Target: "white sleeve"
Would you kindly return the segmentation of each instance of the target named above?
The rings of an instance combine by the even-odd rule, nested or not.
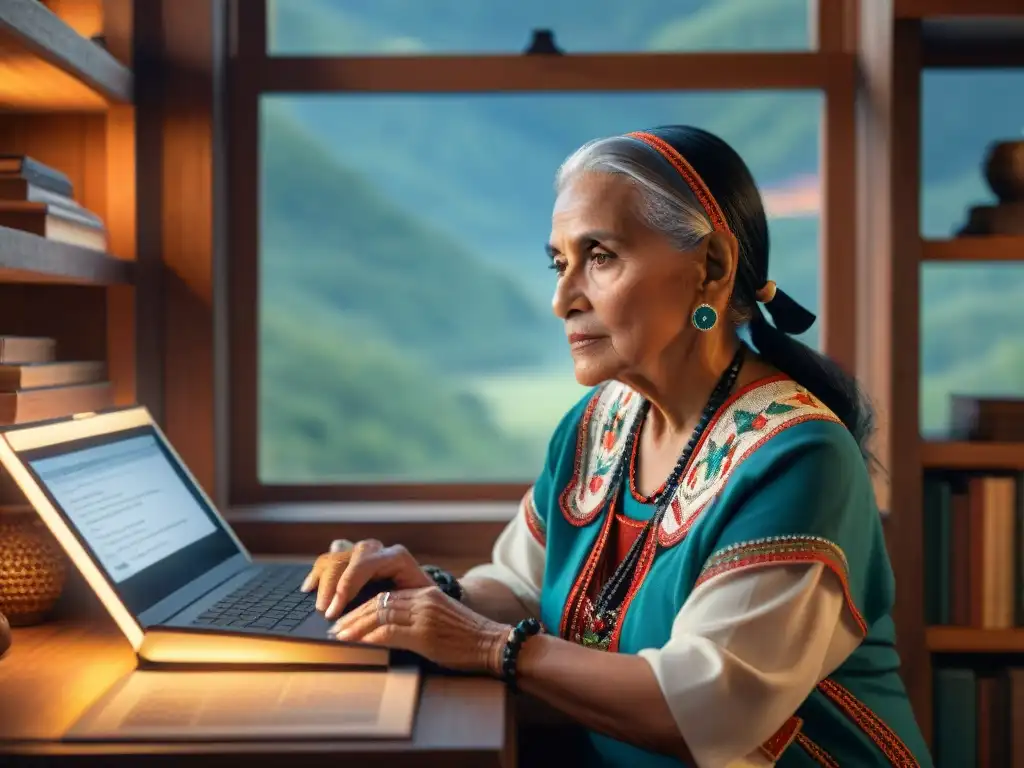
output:
[[[539,617],[541,592],[544,573],[545,553],[543,522],[538,516],[532,500],[532,488],[523,499],[516,514],[497,539],[492,551],[492,562],[471,568],[462,579],[482,578],[494,580],[508,587],[524,605],[530,614]]]
[[[764,746],[776,736],[818,683],[839,666],[861,642],[862,632],[847,607],[839,579],[821,563],[762,567],[722,574],[698,586],[675,617],[669,642],[661,648],[644,650],[639,653],[650,665],[698,768],[751,768],[773,765],[778,756]]]

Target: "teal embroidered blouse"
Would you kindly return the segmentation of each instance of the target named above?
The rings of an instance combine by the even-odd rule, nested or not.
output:
[[[694,732],[690,718],[715,718],[735,735],[713,747],[690,748],[700,765],[777,765],[789,768],[804,766],[932,766],[931,760],[913,715],[900,676],[891,614],[895,585],[868,473],[853,437],[824,405],[792,380],[779,376],[754,383],[734,394],[710,423],[655,538],[651,536],[607,651],[638,654],[650,661],[685,737]],[[591,619],[588,596],[593,594],[604,555],[622,545],[623,527],[651,516],[654,506],[626,491],[610,513],[605,505],[608,482],[622,456],[627,431],[642,399],[627,386],[612,382],[595,389],[565,416],[552,438],[545,467],[521,505],[521,515],[499,539],[492,571],[525,598],[535,597],[546,630],[578,643],[585,640]],[[792,704],[771,693],[771,677],[787,671],[766,669],[760,677],[744,669],[742,654],[713,637],[690,637],[683,606],[714,604],[745,577],[793,573],[792,580],[809,573],[831,589],[842,612],[810,628],[826,640],[845,626],[847,646],[833,642],[800,691],[788,691]],[[699,647],[703,653],[729,654],[739,677],[726,683],[764,693],[763,716],[735,724],[733,711],[706,711],[728,700],[694,690],[686,696],[687,677],[698,672],[685,661]],[[678,765],[675,761],[593,732],[586,764],[639,768]],[[760,707],[756,692],[748,707]]]

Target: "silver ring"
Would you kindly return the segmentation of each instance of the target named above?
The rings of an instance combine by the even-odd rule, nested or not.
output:
[[[392,592],[388,591],[381,594],[379,607],[382,610],[386,609],[388,604],[391,597],[391,593]]]

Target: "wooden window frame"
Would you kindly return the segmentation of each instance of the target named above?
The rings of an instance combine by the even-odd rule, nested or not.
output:
[[[226,464],[227,500],[236,510],[250,505],[320,502],[436,502],[415,507],[436,508],[438,502],[506,502],[518,500],[529,484],[402,484],[273,485],[261,483],[258,474],[258,251],[259,167],[258,149],[259,101],[263,93],[397,92],[410,93],[450,93],[632,91],[814,90],[823,93],[821,160],[820,314],[822,349],[852,371],[855,363],[855,133],[857,0],[812,1],[812,50],[802,52],[569,55],[561,56],[488,55],[484,56],[314,57],[267,55],[267,0],[232,0],[229,22],[228,213],[227,294],[228,385],[219,389],[228,423],[217,452]]]

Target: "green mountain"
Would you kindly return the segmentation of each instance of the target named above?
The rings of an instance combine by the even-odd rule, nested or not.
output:
[[[415,211],[401,209],[379,194],[370,180],[331,161],[315,139],[288,117],[284,108],[272,102],[264,106],[261,126],[263,147],[261,236],[263,301],[272,305],[294,295],[301,302],[328,306],[341,316],[352,333],[373,332],[411,353],[449,369],[487,369],[543,363],[544,353],[532,340],[552,326],[548,314],[515,281],[475,257],[458,240],[443,233]]]
[[[724,136],[742,154],[765,190],[817,174],[822,98],[812,92],[688,93],[396,94],[267,95],[262,106],[261,474],[266,481],[522,479],[539,466],[544,440],[561,411],[582,393],[571,377],[561,333],[547,306],[554,283],[542,251],[550,223],[553,171],[574,148],[593,137],[674,122],[698,124]],[[274,1],[270,29],[275,54],[520,51],[534,27],[552,28],[566,50],[791,50],[807,46],[807,0],[680,0],[667,12],[662,2],[594,0],[586,6],[537,0],[497,6],[456,0],[355,2],[351,0]],[[1024,345],[1017,338],[1024,321],[1024,267],[927,265],[922,271],[922,426],[930,434],[944,429],[950,393],[1024,393]],[[927,236],[947,236],[958,228],[967,206],[989,198],[979,170],[986,145],[995,138],[1017,135],[1024,124],[1024,74],[942,72],[924,77],[922,231]],[[819,231],[817,218],[772,219],[772,277],[812,309],[818,306]],[[817,344],[816,327],[804,340]]]

